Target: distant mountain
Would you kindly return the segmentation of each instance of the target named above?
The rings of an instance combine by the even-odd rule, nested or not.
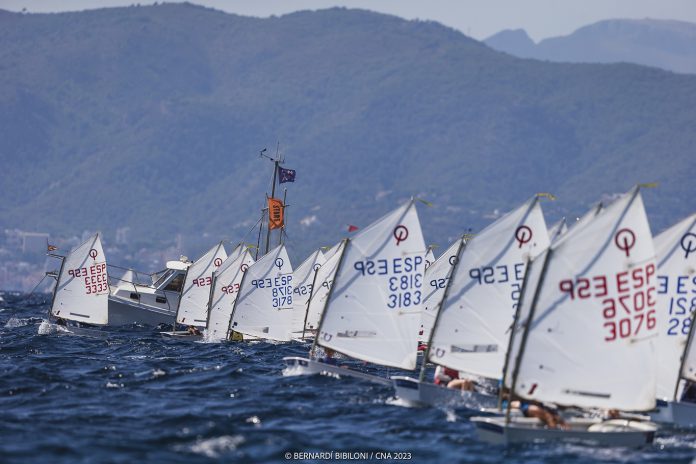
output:
[[[523,58],[531,58],[561,62],[606,63],[626,62],[656,67],[681,73],[696,73],[696,24],[686,22],[669,20],[605,20],[579,29],[569,35],[545,39],[536,44],[530,39],[523,29],[502,31],[486,39],[485,43],[495,49]]]
[[[288,235],[293,260],[299,260],[314,247],[336,243],[351,223],[363,227],[414,194],[435,204],[420,209],[427,242],[443,245],[467,229],[481,230],[494,217],[539,192],[553,192],[560,199],[543,204],[550,223],[562,215],[578,216],[597,199],[628,190],[635,182],[660,181],[660,187],[644,194],[655,231],[694,211],[696,76],[680,75],[642,66],[561,64],[519,59],[499,52],[437,23],[412,21],[359,10],[333,9],[261,19],[235,16],[185,3],[55,14],[0,14],[0,227],[48,231],[54,234],[78,234],[84,230],[103,230],[107,242],[114,241],[116,227],[129,227],[132,247],[172,244],[177,233],[199,248],[187,252],[191,257],[223,236],[238,241],[256,222],[271,180],[270,163],[257,155],[266,146],[272,154],[279,140],[288,167],[297,171],[296,183],[288,185]]]

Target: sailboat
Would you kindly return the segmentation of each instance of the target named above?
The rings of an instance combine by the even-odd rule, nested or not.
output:
[[[345,239],[339,259],[335,278],[331,285],[311,353],[318,345],[352,358],[385,366],[411,370],[415,369],[417,357],[417,331],[422,303],[422,285],[426,250],[414,201],[411,200],[359,232],[351,239]],[[388,379],[342,368],[313,359],[291,357],[285,358],[287,374],[302,375],[327,372],[363,378],[389,385]]]
[[[335,277],[338,266],[342,253],[344,242],[341,241],[330,249],[323,255],[326,257],[324,264],[316,270],[310,296],[306,303],[306,307],[303,325],[303,333],[301,338],[313,337],[316,335],[318,326],[328,298],[330,289]]]
[[[681,395],[686,384],[696,380],[696,354],[692,340],[694,331],[691,329],[696,307],[696,214],[692,214],[655,237],[654,241],[658,264],[657,277],[658,327],[659,335],[656,345],[658,358],[657,397],[657,409],[650,414],[653,421],[683,427],[696,427],[696,402],[681,401]]]
[[[527,261],[542,252],[549,244],[548,233],[538,196],[534,196],[526,202],[493,223],[467,242],[463,238],[456,243],[457,249],[448,261],[451,265],[450,278],[445,280],[434,313],[435,320],[419,379],[404,377],[393,377],[396,396],[413,405],[456,405],[475,409],[495,407],[498,399],[490,393],[502,373],[509,336],[509,329],[517,306]],[[424,381],[426,361],[464,373],[482,385],[482,391],[464,391]]]
[[[190,263],[183,261],[167,261],[167,269],[153,276],[153,283],[149,285],[110,277],[99,233],[95,234],[65,256],[49,254],[61,260],[61,267],[56,277],[57,281],[52,298],[51,315],[61,321],[71,321],[100,326],[108,325],[112,326],[136,324],[150,325],[173,324],[180,293],[186,271]]]
[[[189,337],[200,338],[201,334],[199,329],[205,327],[207,319],[210,290],[213,279],[213,274],[228,256],[222,241],[211,248],[192,264],[188,268],[185,275],[182,292],[180,297],[175,319],[176,323],[185,325],[192,330],[162,332],[162,335],[172,337]]]
[[[451,244],[439,258],[433,261],[428,266],[428,260],[426,255],[426,266],[424,274],[423,306],[421,314],[421,323],[419,331],[419,342],[426,343],[430,340],[432,329],[435,323],[436,316],[454,264],[458,258],[458,253],[464,239],[463,237]]]
[[[516,398],[526,401],[546,402],[569,407],[611,409],[626,411],[647,411],[655,406],[656,364],[654,341],[657,334],[654,296],[656,263],[652,237],[640,193],[636,187],[588,221],[574,226],[529,264],[507,358],[503,382]],[[625,419],[573,418],[566,421],[567,429],[546,427],[538,418],[512,416],[509,401],[505,415],[497,417],[475,417],[471,419],[481,440],[494,443],[511,444],[542,440],[568,440],[620,446],[638,446],[653,441],[656,424]]]
[[[293,303],[292,328],[293,338],[298,339],[304,339],[305,335],[305,325],[307,317],[307,309],[316,279],[316,275],[318,271],[325,262],[325,256],[320,248],[309,255],[293,272]]]
[[[232,339],[231,320],[235,302],[238,296],[244,274],[255,262],[248,247],[240,246],[234,250],[215,272],[211,289],[208,317],[204,334],[206,341],[223,341]]]
[[[293,270],[284,244],[280,245],[269,252],[246,269],[243,276],[237,297],[234,303],[231,319],[231,330],[245,335],[262,339],[278,341],[292,341],[293,289]]]

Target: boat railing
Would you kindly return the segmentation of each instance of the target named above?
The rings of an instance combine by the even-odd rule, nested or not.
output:
[[[120,277],[113,276],[111,272],[108,273],[109,277],[109,284],[113,286],[113,282],[118,281],[116,285],[120,286],[123,283],[132,286],[132,292],[136,294],[138,306],[141,306],[141,294],[138,290],[138,285],[148,286],[143,277],[147,277],[150,281],[152,274],[140,272],[130,268],[127,268],[111,264],[107,264],[107,267],[124,271],[124,273],[130,272],[133,277],[133,280],[124,279],[124,274]]]
[[[137,295],[137,302],[138,306],[142,306],[142,302],[141,294],[138,289],[138,286],[151,286],[153,281],[153,276],[159,275],[166,271],[166,270],[153,273],[148,273],[140,272],[130,268],[127,268],[111,264],[107,264],[107,267],[116,269],[127,272],[131,272],[134,278],[132,281],[123,278],[123,274],[121,277],[116,277],[109,273],[108,272],[109,286],[114,285],[115,282],[128,284],[132,286],[132,292]],[[168,310],[172,310],[169,300],[165,295],[164,299],[167,305]]]

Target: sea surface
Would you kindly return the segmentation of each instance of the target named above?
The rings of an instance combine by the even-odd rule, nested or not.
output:
[[[49,296],[6,296],[0,307],[0,462],[77,463],[123,463],[146,462],[186,463],[209,462],[336,462],[342,457],[352,461],[387,462],[460,462],[493,463],[692,462],[696,456],[696,432],[660,431],[653,445],[641,449],[605,448],[578,445],[536,444],[508,448],[480,443],[465,411],[441,409],[412,409],[400,405],[389,388],[350,378],[341,379],[319,376],[283,376],[283,356],[305,356],[310,345],[297,343],[277,344],[258,342],[208,343],[164,339],[156,329],[136,326],[101,331],[98,337],[72,335],[46,322]],[[325,453],[324,458],[299,460],[299,453]],[[397,374],[380,368],[381,375]]]

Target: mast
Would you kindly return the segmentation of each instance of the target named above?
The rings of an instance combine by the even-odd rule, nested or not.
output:
[[[226,341],[230,339],[231,333],[233,331],[232,327],[232,323],[237,305],[240,298],[241,293],[243,286],[247,273],[248,272],[244,271],[236,297],[233,306],[228,323],[228,328],[226,337]],[[244,261],[244,253],[242,256],[242,264]]]
[[[307,321],[309,308],[311,304],[313,294],[315,293],[315,288],[317,276],[319,271],[320,267],[314,270],[314,274],[312,282],[312,291],[307,301],[305,312],[305,316],[304,318],[302,334],[301,338],[304,339],[305,335]]]
[[[537,302],[545,277],[548,263],[552,254],[552,248],[549,248],[546,256],[544,260],[538,284],[535,290],[534,296],[532,301],[529,315],[527,320],[517,356],[515,362],[515,366],[513,372],[512,384],[510,389],[505,419],[505,423],[509,425],[510,419],[511,405],[519,373],[519,370],[529,333],[530,326],[533,320]]]
[[[274,166],[271,197],[271,198],[275,198],[275,192],[278,170],[281,160],[279,152],[279,143],[278,141],[275,158],[265,155],[265,149],[261,151],[260,156],[265,157],[274,162]],[[271,231],[270,226],[267,229],[265,246],[265,250],[264,254],[268,253],[270,244],[270,235]],[[270,218],[270,210],[269,212],[269,220]]]
[[[258,256],[260,248],[260,245],[263,228],[263,223],[265,215],[265,209],[262,209],[262,213],[259,226],[259,233],[258,233],[256,249],[255,256],[254,260],[258,260]]]
[[[675,403],[677,400],[677,395],[679,388],[680,381],[682,380],[682,372],[690,347],[693,342],[694,333],[695,331],[690,329],[688,337],[681,358],[680,367],[677,376],[677,380],[674,391],[674,396],[673,396]],[[691,315],[691,328],[696,321],[696,310]]]
[[[419,378],[419,382],[423,382],[425,377],[425,372],[431,347],[433,337],[436,331],[442,308],[443,303],[446,301],[453,278],[460,260],[460,256],[466,245],[466,241],[463,235],[460,239],[460,243],[456,254],[457,258],[452,267],[446,288],[440,301],[438,304],[438,310],[432,329],[431,329],[426,350],[424,354]]]
[[[287,188],[285,188],[284,191],[283,204],[282,208],[283,216],[283,226],[279,232],[279,239],[278,244],[279,246],[283,244],[283,234],[285,230],[285,225],[286,221],[285,219],[286,215],[285,214],[286,204],[287,192]]]
[[[60,268],[58,274],[55,278],[56,281],[53,293],[52,298],[51,304],[48,311],[48,316],[47,321],[50,322],[52,317],[52,313],[56,295],[60,281],[60,278],[62,274],[65,261],[66,257],[58,255],[51,255],[49,256],[60,258],[61,262]]]
[[[343,262],[346,250],[350,241],[349,237],[342,240],[343,244],[343,247],[336,270],[332,284],[327,295],[326,301],[321,315],[316,334],[314,338],[312,346],[310,350],[310,358],[314,356],[314,352],[315,352],[322,325],[325,317],[326,311],[326,307],[330,300],[334,290],[335,286],[335,281],[341,269]]]
[[[525,268],[525,273],[514,317],[505,358],[502,374],[502,382],[499,389],[498,400],[498,409],[502,411],[502,403],[503,395],[511,353],[515,337],[515,329],[517,326],[519,321],[520,311],[527,287],[528,289],[531,264],[531,259],[528,259]]]

